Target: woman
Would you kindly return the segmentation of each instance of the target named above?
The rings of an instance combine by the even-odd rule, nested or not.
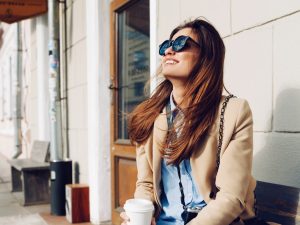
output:
[[[222,96],[223,86],[223,70],[225,51],[224,43],[215,28],[207,22],[201,19],[197,19],[179,26],[172,31],[170,38],[161,44],[159,52],[162,56],[161,73],[164,79],[158,86],[154,94],[148,99],[140,104],[131,114],[129,121],[129,132],[131,140],[137,144],[137,161],[138,177],[135,194],[135,198],[142,198],[151,200],[156,206],[155,216],[151,224],[160,225],[203,225],[217,225],[240,224],[244,221],[255,217],[254,206],[254,191],[256,183],[251,174],[253,147],[253,124],[251,111],[246,100],[234,98],[228,100],[223,122],[220,121],[222,105],[226,97]],[[128,218],[125,213],[120,213],[124,221],[122,224],[127,224]],[[220,122],[223,126],[223,135],[219,133]],[[218,160],[218,145],[220,145],[220,160]],[[221,138],[221,144],[217,141]]]

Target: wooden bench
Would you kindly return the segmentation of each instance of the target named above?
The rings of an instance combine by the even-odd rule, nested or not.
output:
[[[23,191],[23,196],[24,196],[22,204],[25,205],[29,205],[49,203],[50,198],[50,194],[49,181],[50,177],[49,162],[46,161],[49,159],[49,142],[43,141],[34,141],[31,153],[31,157],[27,159],[17,159],[9,160],[8,162],[11,166],[12,192],[19,192]]]
[[[255,193],[256,195],[256,202],[257,216],[267,221],[278,223],[284,225],[300,225],[300,209],[299,198],[300,188],[291,187],[282,185],[275,184],[258,181]]]

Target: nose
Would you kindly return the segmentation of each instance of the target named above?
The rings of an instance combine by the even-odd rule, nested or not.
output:
[[[172,46],[171,46],[165,50],[165,55],[171,55],[175,54],[175,53],[172,48]]]

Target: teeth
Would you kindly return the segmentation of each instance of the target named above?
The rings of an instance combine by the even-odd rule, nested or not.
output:
[[[166,60],[165,64],[175,64],[178,63],[173,60]]]

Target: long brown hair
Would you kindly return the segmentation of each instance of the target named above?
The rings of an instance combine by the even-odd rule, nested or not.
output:
[[[187,103],[188,107],[182,110],[184,114],[184,122],[180,125],[182,130],[180,136],[174,139],[176,132],[174,127],[169,131],[165,143],[161,143],[161,154],[172,164],[179,164],[182,160],[191,156],[196,147],[205,137],[209,128],[214,122],[222,96],[223,84],[223,72],[225,52],[225,47],[221,37],[215,28],[209,23],[202,19],[197,19],[183,24],[175,28],[170,35],[170,40],[180,30],[184,28],[191,28],[193,33],[198,37],[196,41],[200,44],[199,59],[189,75],[183,100]],[[168,102],[172,89],[172,85],[170,81],[165,78],[158,86],[150,98],[139,104],[129,116],[129,136],[132,142],[140,144],[146,141],[152,132],[154,121],[161,112]],[[175,140],[170,143],[167,142],[171,139]]]

